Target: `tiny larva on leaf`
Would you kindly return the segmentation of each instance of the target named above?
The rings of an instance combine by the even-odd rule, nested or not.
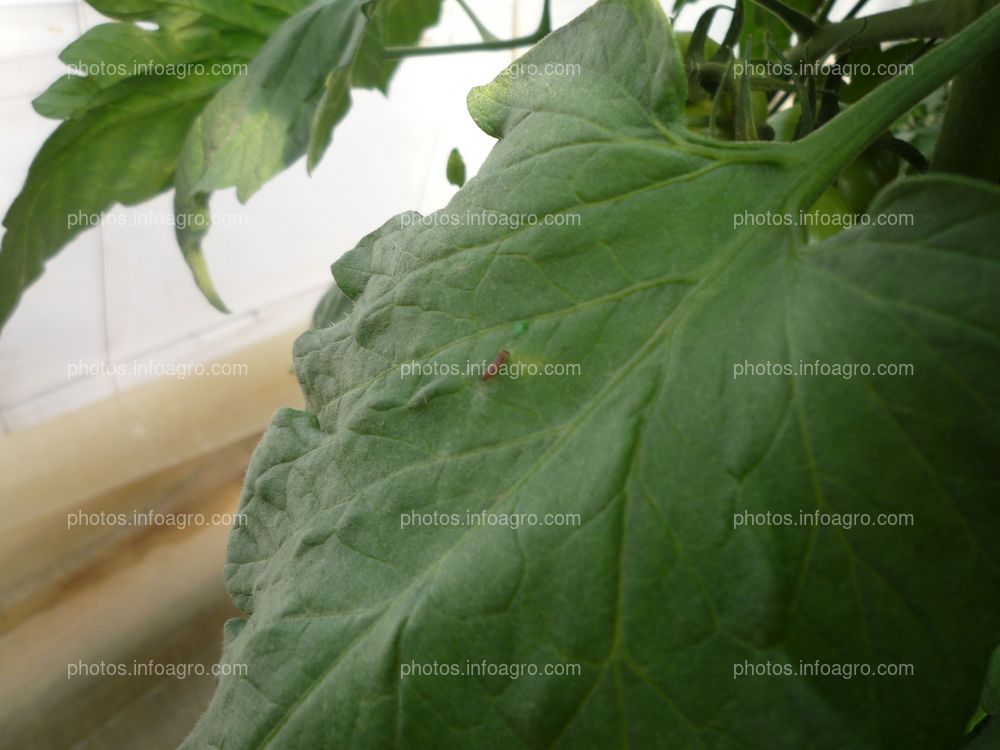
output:
[[[509,354],[508,350],[501,350],[494,360],[485,368],[482,377],[483,382],[487,382],[498,373],[500,368],[508,358]]]

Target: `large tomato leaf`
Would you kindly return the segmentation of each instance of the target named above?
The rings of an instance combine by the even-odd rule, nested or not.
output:
[[[225,576],[246,617],[227,624],[223,662],[247,673],[222,677],[213,702],[187,742],[187,747],[735,748],[957,748],[1000,623],[998,369],[1000,189],[956,178],[913,179],[885,193],[873,208],[873,223],[811,246],[798,226],[748,226],[744,212],[786,214],[808,207],[847,158],[882,130],[877,99],[794,145],[713,143],[683,130],[684,70],[665,18],[653,0],[604,0],[529,52],[519,70],[559,70],[548,63],[578,63],[580,76],[504,75],[470,94],[470,109],[481,128],[500,139],[481,170],[438,214],[395,217],[333,266],[338,285],[355,304],[347,317],[301,336],[294,354],[308,409],[279,411],[252,459],[241,504],[247,520],[232,532]],[[818,361],[846,365],[901,363],[914,367],[910,377],[734,377],[737,365]],[[799,515],[799,511],[912,516],[908,526],[737,526],[743,512]],[[526,377],[468,375],[465,363],[491,362],[504,350],[509,365],[579,364],[579,374]],[[508,520],[515,514],[580,514],[579,525],[462,525],[467,514],[486,510]],[[912,664],[909,677],[814,677],[800,672],[817,661],[838,670]],[[580,675],[468,675],[466,669],[486,665],[580,665]],[[925,59],[920,72],[962,53],[949,43]],[[745,675],[769,664],[795,673],[765,678]],[[415,523],[412,513],[438,514],[439,523]],[[892,226],[901,214],[914,216],[913,226]]]

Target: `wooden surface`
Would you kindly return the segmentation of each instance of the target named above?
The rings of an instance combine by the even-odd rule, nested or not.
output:
[[[215,690],[212,677],[135,676],[135,662],[188,670],[217,662],[224,620],[239,615],[223,588],[222,571],[229,526],[211,522],[213,514],[235,513],[248,458],[276,407],[301,405],[301,398],[290,368],[292,331],[233,356],[229,361],[248,364],[248,376],[156,381],[30,430],[0,438],[0,747],[44,749],[173,748],[186,735]],[[136,520],[133,510],[205,516],[205,525],[154,525]],[[127,523],[67,524],[76,514],[123,514]],[[99,669],[100,663],[122,665],[130,675],[67,676],[75,668]]]

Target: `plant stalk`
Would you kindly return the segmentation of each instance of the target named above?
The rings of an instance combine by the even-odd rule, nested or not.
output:
[[[934,91],[993,51],[1000,48],[1000,4],[943,44],[932,50],[914,64],[912,75],[891,79],[850,107],[831,122],[792,146],[801,152],[803,160],[813,161],[817,167],[804,178],[803,189],[809,202],[816,199],[849,163],[903,115]],[[823,159],[814,158],[822,153]]]
[[[488,30],[465,0],[456,0],[480,34],[481,38],[484,42],[490,42],[499,41],[498,37]]]
[[[1000,181],[1000,88],[1000,47],[965,70],[953,81],[941,131],[932,161],[932,170],[936,172],[949,172],[992,181]]]
[[[1000,138],[996,135],[1000,120],[1000,48],[959,74],[952,83],[943,125],[931,166],[934,171],[949,172],[995,181],[1000,180]],[[997,5],[998,0],[979,0],[979,12],[984,13],[992,6]]]

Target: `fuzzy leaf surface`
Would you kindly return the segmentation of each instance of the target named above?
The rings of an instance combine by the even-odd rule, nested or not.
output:
[[[191,748],[802,748],[819,750],[958,747],[1000,620],[998,378],[1000,190],[984,183],[943,177],[909,181],[881,195],[872,216],[913,215],[913,226],[860,226],[811,246],[800,228],[733,226],[739,213],[796,212],[816,199],[810,180],[824,136],[789,145],[712,143],[683,129],[685,78],[676,45],[658,5],[648,0],[604,0],[526,54],[525,65],[580,64],[576,77],[504,76],[470,94],[469,109],[482,129],[499,140],[482,169],[435,215],[404,214],[391,220],[333,266],[338,285],[355,304],[348,317],[299,338],[294,354],[308,409],[279,411],[253,457],[240,506],[248,521],[232,532],[225,577],[245,617],[228,625],[223,662],[248,665],[248,675],[221,678],[215,698],[186,745]],[[734,364],[912,364],[910,377],[734,376]],[[912,514],[912,525],[735,526],[742,513]],[[455,676],[417,670],[487,664],[580,665],[579,675]],[[479,378],[465,364],[491,362],[503,350],[513,365],[576,364],[580,374]],[[825,665],[913,664],[910,677],[810,677],[797,670],[818,660]],[[538,525],[464,525],[467,512],[535,515]],[[788,676],[734,678],[735,671],[771,663],[796,670]],[[546,525],[546,514],[580,514],[580,524]],[[461,220],[485,212],[508,217],[506,225]],[[414,514],[436,514],[439,523],[416,523]],[[509,217],[539,216],[512,227]]]

